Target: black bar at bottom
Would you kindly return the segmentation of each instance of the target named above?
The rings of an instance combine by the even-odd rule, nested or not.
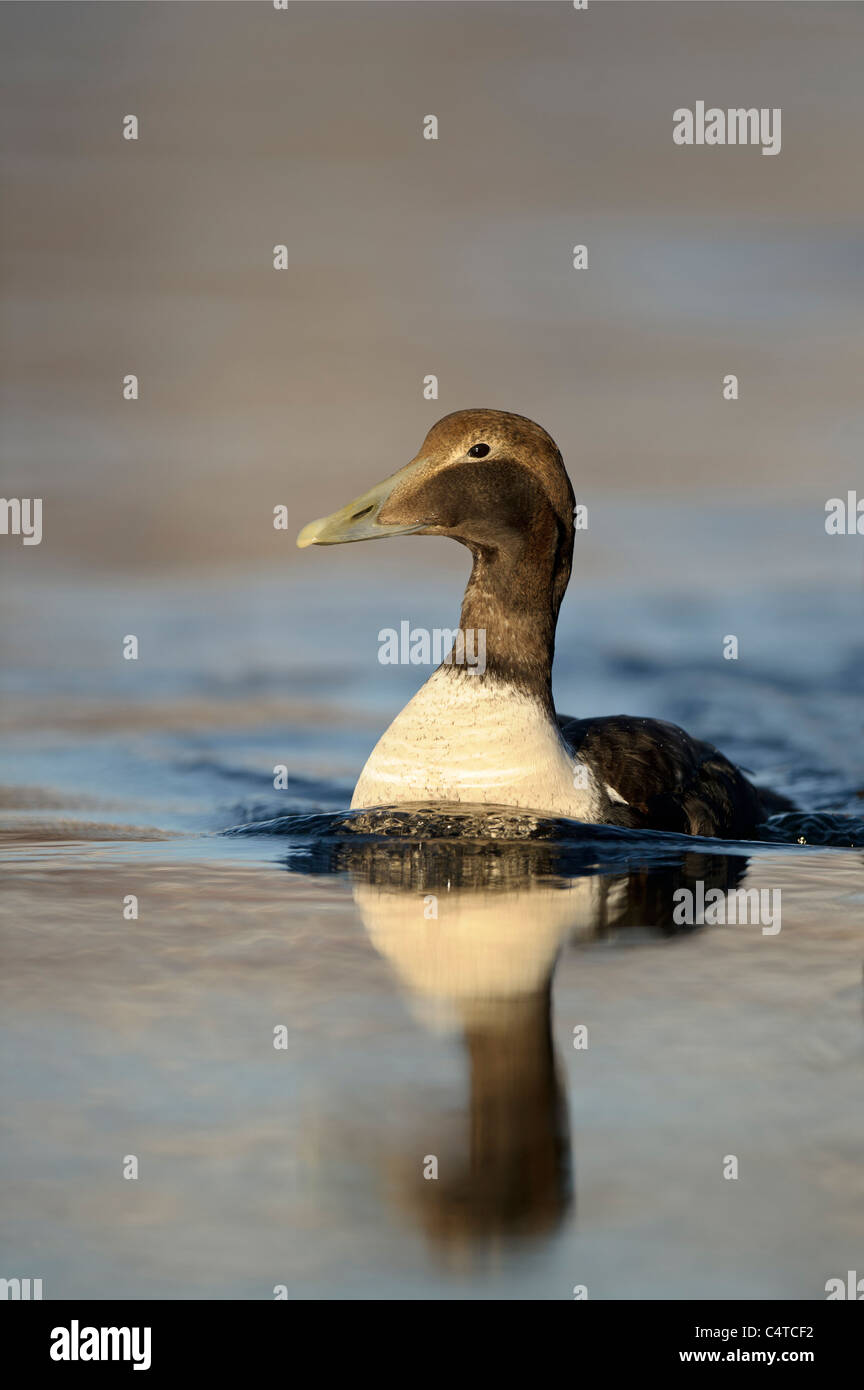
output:
[[[269,1367],[292,1376],[299,1353],[308,1370],[331,1372],[340,1352],[359,1374],[386,1362],[389,1346],[402,1362],[401,1374],[428,1376],[440,1364],[442,1374],[452,1374],[456,1362],[464,1367],[473,1352],[487,1371],[500,1358],[506,1363],[518,1343],[522,1355],[529,1351],[523,1337],[535,1329],[534,1318],[522,1333],[509,1314],[506,1332],[499,1343],[485,1338],[456,1354],[447,1337],[447,1314],[421,1314],[417,1324],[403,1311],[395,1341],[367,1321],[352,1335],[351,1301],[325,1306],[324,1316],[307,1321],[306,1304],[300,1318],[287,1302],[189,1301],[169,1302],[7,1302],[3,1322],[5,1361],[12,1355],[23,1373],[47,1371],[57,1375],[96,1374],[103,1369],[153,1378],[185,1371],[221,1379],[233,1372]],[[589,1364],[613,1371],[636,1368],[655,1371],[692,1366],[802,1366],[824,1372],[856,1363],[863,1325],[862,1308],[842,1302],[572,1302],[553,1334],[567,1337],[555,1354],[576,1368]],[[396,1350],[412,1335],[420,1337],[420,1363],[413,1369]]]

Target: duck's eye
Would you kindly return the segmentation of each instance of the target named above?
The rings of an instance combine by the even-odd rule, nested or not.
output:
[[[487,456],[490,451],[490,446],[485,443],[478,443],[470,448],[468,451],[468,456],[476,458],[481,458]]]

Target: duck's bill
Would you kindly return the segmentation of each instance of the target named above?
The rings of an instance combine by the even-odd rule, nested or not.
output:
[[[310,522],[299,533],[296,544],[302,549],[314,544],[327,545],[347,543],[412,533],[424,529],[425,523],[384,523],[379,520],[380,513],[407,470],[401,470],[329,516]]]

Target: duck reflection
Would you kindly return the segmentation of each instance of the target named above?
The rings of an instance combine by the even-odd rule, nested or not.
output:
[[[348,873],[361,920],[375,949],[390,963],[416,1016],[426,1027],[457,1032],[464,1044],[468,1073],[467,1125],[456,1140],[441,1141],[447,1124],[435,1121],[436,1141],[419,1140],[416,1157],[400,1166],[397,1192],[435,1242],[454,1254],[483,1242],[548,1235],[558,1226],[573,1198],[571,1143],[562,1071],[553,1040],[552,980],[564,945],[620,935],[632,939],[689,932],[673,922],[674,890],[701,882],[707,887],[732,888],[743,878],[747,860],[740,856],[668,850],[660,863],[604,864],[595,843],[577,848],[534,841],[351,839],[315,848],[313,859],[291,856],[289,868]]]
[[[533,871],[531,855],[520,851],[490,859],[475,847],[425,845],[398,851],[389,845],[350,855],[350,867],[359,914],[374,946],[392,965],[417,1016],[429,1027],[458,1031],[468,1058],[469,1091],[467,1131],[453,1153],[436,1151],[437,1181],[426,1180],[415,1167],[416,1181],[399,1189],[419,1214],[429,1234],[451,1247],[478,1235],[540,1233],[556,1226],[571,1197],[570,1152],[566,1103],[552,1036],[551,980],[561,945],[580,918],[590,917],[598,879],[574,883],[546,881]]]

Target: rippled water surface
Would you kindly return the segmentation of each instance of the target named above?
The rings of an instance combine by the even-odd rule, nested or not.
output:
[[[365,571],[345,603],[344,559],[280,584],[27,587],[7,595],[3,724],[5,1265],[45,1281],[46,1297],[270,1298],[281,1284],[292,1298],[569,1298],[579,1284],[594,1298],[823,1298],[825,1280],[860,1266],[864,1237],[862,958],[864,954],[860,592],[802,584],[716,593],[610,581],[573,593],[562,618],[555,695],[565,713],[631,712],[676,719],[794,798],[806,815],[773,823],[760,842],[728,845],[495,814],[476,825],[445,813],[361,818],[345,815],[355,777],[378,733],[425,673],[377,665],[377,631],[409,614],[418,626],[451,622],[462,576]],[[677,922],[675,893],[700,888],[781,893],[781,928]],[[727,631],[741,632],[742,660],[723,662],[719,642]],[[119,634],[140,634],[140,662],[118,660]],[[138,1181],[123,1180],[125,1156],[138,1157]],[[275,765],[288,767],[288,789],[273,790]],[[123,918],[128,895],[138,898],[138,919]],[[738,1180],[723,1178],[730,1155],[738,1159]]]

